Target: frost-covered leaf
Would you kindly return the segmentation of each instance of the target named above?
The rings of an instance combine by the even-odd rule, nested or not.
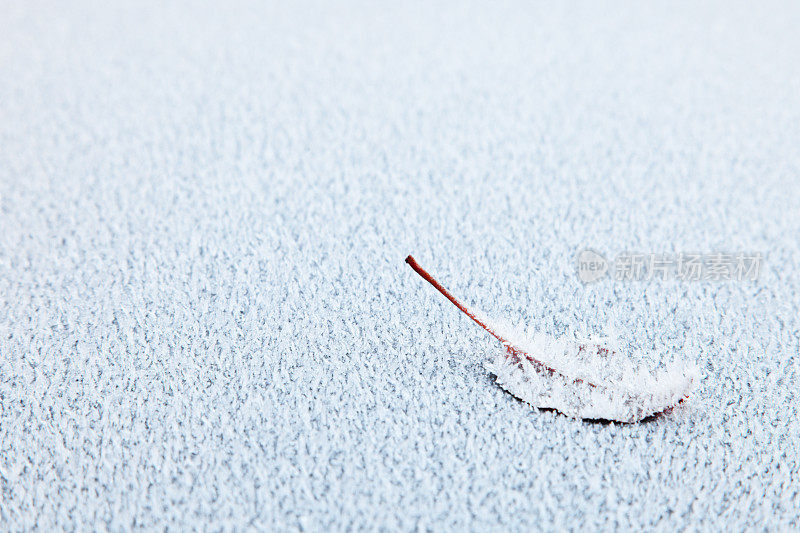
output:
[[[669,410],[688,397],[698,378],[698,369],[693,365],[673,360],[657,368],[650,369],[626,357],[614,346],[606,340],[578,339],[565,336],[557,338],[541,334],[529,335],[516,328],[488,318],[468,309],[416,263],[412,256],[408,256],[405,261],[463,312],[502,343],[505,349],[487,367],[496,377],[497,383],[511,394],[537,408],[552,409],[576,418],[628,422],[635,422]]]

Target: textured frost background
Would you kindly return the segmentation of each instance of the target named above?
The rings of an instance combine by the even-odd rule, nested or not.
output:
[[[523,3],[353,4],[227,5],[2,2],[0,9],[0,457],[0,522],[5,530],[25,527],[240,526],[320,530],[371,525],[408,528],[654,527],[672,532],[677,526],[786,527],[800,518],[798,396],[800,308],[800,49],[798,4],[785,1],[758,10],[729,3],[536,7]],[[678,353],[700,365],[703,379],[690,404],[652,423],[622,427],[586,423],[532,410],[497,387],[483,366],[500,347],[402,263],[410,252],[457,295],[491,313],[557,336],[570,328],[602,333],[610,323],[631,352]],[[767,254],[763,275],[756,283],[600,283],[584,287],[575,277],[574,256],[587,245],[612,257],[621,251],[666,252],[762,251]]]

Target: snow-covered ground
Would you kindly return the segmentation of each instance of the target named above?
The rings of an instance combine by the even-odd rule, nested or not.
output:
[[[494,530],[568,527],[675,530],[679,526],[782,529],[800,521],[800,332],[800,8],[792,1],[761,7],[693,3],[531,5],[525,2],[243,4],[30,2],[0,4],[0,492],[0,528],[257,527],[324,531],[366,527]],[[700,366],[700,383],[688,403],[650,422],[623,426],[585,422],[528,407],[498,387],[486,366],[502,348],[403,264],[409,252],[464,301],[545,334],[616,332],[625,351],[657,361],[677,356]],[[611,257],[622,252],[762,252],[765,258],[758,281],[601,281],[584,286],[576,276],[576,255],[587,247]]]

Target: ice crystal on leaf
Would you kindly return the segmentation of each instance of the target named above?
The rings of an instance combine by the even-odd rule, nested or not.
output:
[[[423,278],[430,283],[463,312],[502,343],[505,349],[487,367],[496,377],[497,383],[505,390],[534,407],[555,410],[565,415],[581,419],[602,420],[630,423],[639,421],[669,410],[688,397],[698,377],[696,366],[674,360],[652,369],[627,357],[608,339],[580,339],[566,335],[554,337],[542,334],[528,335],[520,329],[488,318],[466,307],[445,289],[409,255],[405,261]]]

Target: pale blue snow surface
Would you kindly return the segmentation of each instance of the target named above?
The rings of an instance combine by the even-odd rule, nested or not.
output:
[[[800,520],[798,395],[800,307],[800,15],[797,2],[764,6],[665,4],[560,7],[510,3],[218,5],[3,2],[0,13],[0,529],[247,527],[317,531],[374,526],[407,529],[651,528],[670,532],[679,526],[782,529]],[[402,263],[409,252],[467,302],[552,336],[573,329],[601,334],[610,323],[629,352],[682,357],[700,365],[702,381],[688,405],[650,423],[627,426],[590,424],[530,408],[500,389],[484,366],[500,347]],[[611,282],[584,286],[575,278],[575,255],[587,245],[611,257],[622,251],[669,252],[760,251],[767,255],[760,281],[747,283]]]

